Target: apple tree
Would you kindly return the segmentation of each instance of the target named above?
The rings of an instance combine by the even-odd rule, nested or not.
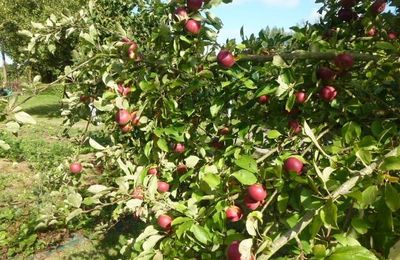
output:
[[[290,34],[269,34],[264,31],[246,38],[242,33],[242,41],[228,40],[222,47],[216,39],[223,22],[211,13],[212,7],[230,0],[177,0],[168,2],[156,0],[140,0],[132,1],[103,0],[92,1],[74,16],[60,18],[54,23],[32,32],[31,49],[69,37],[79,37],[79,43],[73,53],[74,65],[65,67],[63,78],[69,93],[65,101],[64,124],[67,128],[82,118],[104,125],[102,136],[86,136],[86,141],[95,151],[95,163],[70,158],[59,170],[63,182],[53,190],[65,199],[65,203],[41,225],[47,225],[55,216],[71,227],[96,222],[95,234],[102,234],[111,226],[127,218],[133,218],[146,225],[139,236],[130,236],[119,249],[120,255],[137,259],[258,259],[281,258],[375,259],[388,257],[390,250],[399,239],[399,175],[400,165],[399,134],[400,68],[398,32],[399,16],[399,1],[318,0],[324,15],[318,23],[292,27]],[[87,104],[97,108],[95,119]],[[101,169],[101,174],[95,174],[90,170],[95,167]]]

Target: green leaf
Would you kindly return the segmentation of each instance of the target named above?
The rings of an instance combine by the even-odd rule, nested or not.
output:
[[[169,150],[168,144],[166,140],[162,138],[160,138],[157,142],[157,146],[162,150],[165,152],[168,152]]]
[[[88,188],[88,192],[95,194],[108,190],[109,188],[103,185],[92,185]]]
[[[381,164],[380,169],[385,171],[396,170],[400,170],[400,157],[398,156],[392,156],[384,159],[383,163]]]
[[[211,189],[214,189],[219,186],[219,185],[221,181],[220,177],[218,175],[211,173],[206,173],[203,178],[203,181],[207,183]]]
[[[342,129],[342,136],[347,144],[354,142],[354,140],[360,137],[361,135],[361,128],[357,123],[353,122],[349,122],[345,124]]]
[[[210,107],[210,112],[212,117],[215,117],[219,112],[222,108],[223,107],[223,103],[221,102],[216,102],[218,103],[214,104]]]
[[[334,251],[327,259],[328,260],[378,260],[378,258],[371,252],[367,249],[361,246],[350,246],[348,247],[340,247],[335,250]]]
[[[34,118],[25,112],[22,111],[15,114],[16,121],[17,120],[19,122],[23,124],[36,124],[36,121],[33,119]]]
[[[275,130],[270,130],[268,131],[267,132],[267,138],[271,139],[275,139],[281,136],[282,135],[279,131]]]
[[[249,235],[253,236],[257,236],[258,226],[258,222],[261,222],[262,224],[262,213],[258,211],[253,211],[247,216],[246,223],[246,229]]]
[[[312,130],[309,126],[305,120],[304,121],[303,125],[305,134],[311,139],[314,144],[321,152],[323,154],[327,157],[330,158],[330,156],[324,152],[324,151],[320,145]]]
[[[397,241],[395,245],[391,247],[390,252],[388,258],[388,259],[393,260],[398,260],[398,259],[400,255],[400,240],[398,241]]]
[[[367,206],[373,204],[376,200],[379,191],[377,186],[370,186],[362,192],[362,203]]]
[[[245,155],[241,157],[235,161],[235,164],[241,168],[246,170],[252,173],[254,173],[258,172],[257,164],[256,160],[251,157],[252,156]]]
[[[281,56],[277,55],[276,54],[273,58],[273,62],[272,60],[273,65],[281,68],[287,68],[288,66],[288,65]]]
[[[366,234],[368,231],[369,226],[367,222],[364,219],[360,218],[353,218],[351,222],[352,227],[360,234]]]
[[[165,235],[161,235],[155,234],[157,235],[153,235],[147,238],[145,242],[143,243],[142,247],[144,251],[147,251],[154,248],[158,241],[162,239],[164,236]]]
[[[196,156],[189,156],[189,157],[185,159],[185,163],[188,168],[194,168],[197,164],[199,162],[200,158]]]
[[[104,150],[105,148],[105,147],[101,145],[96,141],[94,139],[90,138],[89,141],[89,145],[93,148],[97,150]]]
[[[394,212],[400,209],[400,199],[398,191],[390,184],[387,184],[385,187],[385,200],[386,204],[391,211]]]
[[[244,185],[251,185],[257,183],[257,179],[255,175],[251,172],[246,170],[240,170],[232,174],[238,181]]]
[[[67,203],[74,207],[79,208],[81,206],[82,200],[82,196],[78,193],[75,192],[70,194],[67,197]]]
[[[5,142],[6,141],[0,140],[0,148],[4,150],[9,150],[11,148],[10,145],[9,145]]]
[[[153,145],[153,141],[151,140],[152,141],[148,141],[145,146],[144,149],[144,153],[147,158],[149,158]]]
[[[392,44],[388,42],[384,41],[380,41],[376,43],[375,42],[375,46],[380,49],[385,50],[390,50],[397,51],[397,48]]]
[[[19,131],[20,127],[20,126],[17,122],[11,121],[12,122],[8,122],[6,125],[7,132],[8,131],[12,133],[17,133]]]
[[[365,166],[368,166],[370,164],[372,160],[372,156],[371,152],[365,149],[361,149],[356,152],[356,156],[360,159]]]
[[[337,206],[331,201],[333,200],[329,200],[324,207],[320,212],[320,216],[325,226],[330,227],[336,228],[337,226],[337,210],[338,212]]]
[[[83,210],[79,208],[76,209],[69,213],[67,217],[66,216],[66,221],[67,223],[72,219],[79,215],[83,212]]]
[[[190,230],[194,235],[196,239],[200,242],[204,244],[208,244],[207,243],[210,239],[210,233],[203,227],[197,224],[193,224],[195,225],[192,225]]]

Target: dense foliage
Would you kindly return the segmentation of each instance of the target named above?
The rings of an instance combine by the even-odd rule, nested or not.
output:
[[[208,10],[222,1],[172,1],[168,3],[159,0],[109,1],[94,1],[74,16],[57,18],[57,22],[36,27],[30,45],[32,50],[43,45],[52,46],[61,38],[80,37],[73,54],[75,65],[65,67],[62,79],[70,86],[65,111],[65,126],[71,126],[80,119],[93,116],[88,107],[89,102],[97,109],[97,116],[90,120],[106,124],[105,138],[99,141],[88,136],[87,141],[96,151],[96,163],[71,160],[58,169],[63,181],[53,193],[65,197],[65,204],[54,213],[46,216],[42,226],[64,218],[69,226],[97,223],[96,232],[100,234],[116,223],[127,218],[135,218],[147,224],[140,236],[128,238],[120,250],[121,255],[135,259],[165,258],[198,259],[243,259],[281,257],[344,259],[375,259],[388,257],[390,249],[399,239],[399,173],[400,167],[399,130],[400,72],[399,68],[398,13],[384,12],[386,5],[399,6],[398,1],[319,1],[325,14],[318,24],[292,27],[293,34],[269,34],[263,31],[238,43],[232,40],[221,46],[215,41],[222,22]],[[101,175],[87,175],[91,167],[101,168]]]

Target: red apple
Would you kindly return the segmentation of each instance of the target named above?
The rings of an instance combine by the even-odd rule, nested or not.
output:
[[[80,102],[85,103],[89,103],[90,101],[90,96],[82,95],[80,97]]]
[[[212,147],[217,150],[224,148],[224,142],[220,141],[218,138],[214,138],[211,143]]]
[[[121,95],[126,96],[131,92],[131,88],[130,87],[126,87],[122,85],[124,84],[118,84],[118,91]]]
[[[74,174],[77,174],[81,172],[82,171],[82,167],[81,163],[77,162],[73,162],[75,163],[70,164],[70,172]]]
[[[371,37],[375,36],[377,34],[377,30],[375,26],[371,27],[367,32],[367,35]]]
[[[301,104],[305,103],[305,102],[307,98],[307,94],[305,92],[301,91],[295,93],[296,98],[296,102],[299,104]]]
[[[185,152],[185,145],[181,143],[176,143],[178,144],[175,144],[174,148],[174,152],[177,153],[181,154]]]
[[[389,32],[388,34],[388,38],[389,40],[393,40],[397,39],[397,33],[395,32]]]
[[[371,9],[374,14],[379,14],[383,12],[385,10],[386,6],[386,0],[377,0],[371,5]]]
[[[341,6],[345,8],[349,8],[354,7],[357,3],[357,1],[355,0],[341,0],[340,3]]]
[[[137,187],[133,190],[132,195],[132,196],[134,199],[138,199],[143,200],[144,198],[144,193],[142,188],[141,187]]]
[[[352,67],[354,63],[354,60],[352,55],[347,53],[343,53],[336,56],[334,62],[336,66],[342,69],[348,69]]]
[[[121,132],[126,133],[130,132],[133,128],[131,124],[125,124],[127,125],[122,125],[118,126],[120,127]]]
[[[158,175],[158,171],[156,167],[152,167],[148,169],[148,174],[151,175]]]
[[[194,35],[195,35],[199,34],[202,27],[200,22],[193,19],[189,19],[185,24],[185,27],[186,31]]]
[[[324,86],[320,91],[320,96],[324,101],[329,102],[333,101],[336,98],[337,94],[337,90],[332,86]]]
[[[327,81],[335,79],[336,74],[335,73],[334,71],[327,67],[322,67],[318,69],[317,73],[317,77],[322,80]]]
[[[188,9],[192,11],[196,11],[200,9],[201,8],[203,4],[203,0],[187,0],[187,5]]]
[[[234,57],[232,53],[229,51],[224,49],[220,51],[217,56],[217,60],[219,64],[220,65],[225,68],[231,68],[235,63],[236,62]]]
[[[247,190],[247,193],[250,197],[251,198],[256,201],[260,201],[264,200],[267,196],[267,192],[261,184],[254,184],[250,186],[249,186]]]
[[[251,210],[255,210],[260,206],[261,202],[259,201],[257,201],[253,199],[247,194],[244,198],[244,203],[248,209],[249,208]]]
[[[187,9],[184,7],[179,7],[175,10],[174,15],[175,15],[181,19],[187,19],[188,17]]]
[[[158,218],[158,224],[161,228],[165,230],[169,230],[171,229],[171,225],[172,219],[170,216],[166,215],[160,215]]]
[[[138,46],[135,42],[131,42],[129,47],[128,50],[128,57],[131,59],[136,59],[137,57],[137,52],[136,54]]]
[[[290,120],[288,124],[292,132],[296,134],[300,133],[302,128],[300,124],[297,120]]]
[[[135,114],[136,115],[132,117],[132,124],[136,126],[139,126],[140,124],[140,117]]]
[[[239,250],[240,241],[233,241],[229,246],[227,252],[227,260],[241,260],[241,254]]]
[[[230,207],[226,209],[226,218],[230,220],[232,222],[236,222],[240,220],[243,216],[243,212],[242,211],[239,207],[235,206],[230,206]]]
[[[358,17],[357,13],[352,10],[353,9],[347,8],[343,8],[338,11],[338,17],[341,21],[348,22],[353,21],[351,20],[356,20]]]
[[[293,172],[297,174],[298,175],[300,175],[303,169],[303,165],[302,161],[294,157],[289,157],[284,163],[284,168],[286,172]]]
[[[267,95],[263,95],[259,97],[258,100],[259,104],[267,104],[269,100],[269,96]]]
[[[177,171],[179,174],[183,174],[186,173],[188,169],[186,165],[181,163],[181,165],[180,163],[177,167]]]
[[[116,113],[115,117],[115,121],[120,125],[125,125],[130,122],[131,118],[131,116],[127,109],[121,109]]]
[[[224,127],[219,130],[219,135],[224,135],[224,136],[229,134],[230,130],[228,127]]]
[[[158,184],[158,191],[161,193],[168,192],[169,190],[170,185],[169,184],[165,182],[159,181]]]
[[[131,44],[132,42],[132,40],[125,36],[120,40],[124,43],[127,44]]]

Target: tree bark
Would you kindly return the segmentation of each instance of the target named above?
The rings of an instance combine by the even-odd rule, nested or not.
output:
[[[5,53],[3,47],[1,49],[1,53],[3,64],[3,87],[6,87],[7,85],[7,66]]]

